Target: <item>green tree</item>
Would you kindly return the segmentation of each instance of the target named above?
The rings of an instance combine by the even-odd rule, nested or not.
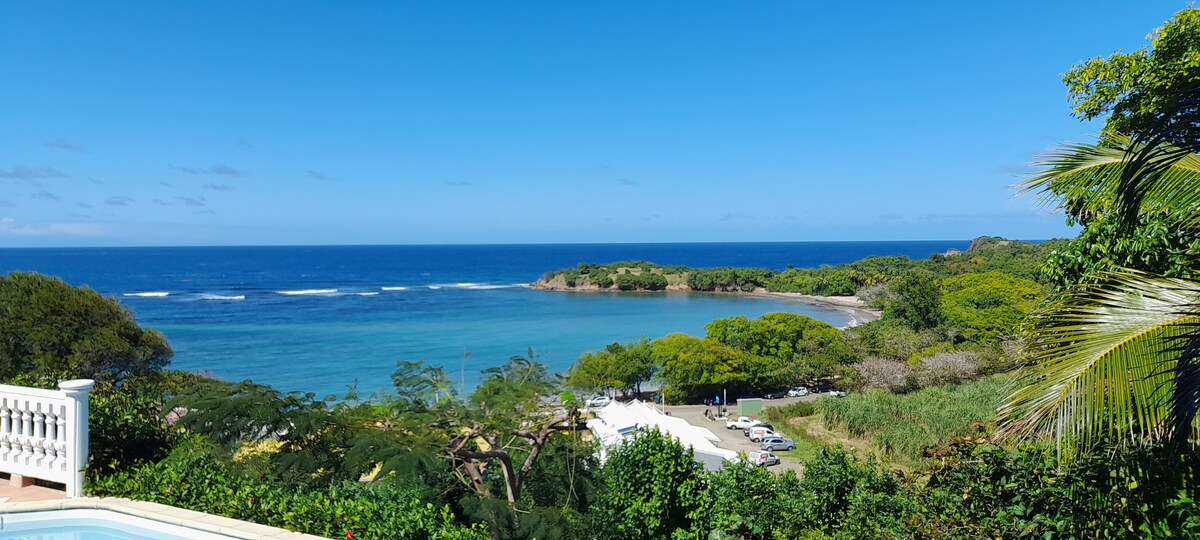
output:
[[[651,345],[655,362],[663,365],[659,376],[666,384],[664,392],[669,399],[677,401],[694,401],[718,394],[725,390],[734,395],[759,389],[778,365],[777,361],[748,353],[713,341],[700,339],[683,334],[672,334],[664,338],[654,341]]]
[[[1192,91],[1200,81],[1200,10],[1189,8],[1177,13],[1166,23],[1151,34],[1149,45],[1128,54],[1117,52],[1106,58],[1096,57],[1076,65],[1063,76],[1076,115],[1086,120],[1106,116],[1106,131],[1117,134],[1126,134],[1145,131],[1148,123],[1154,124],[1154,118],[1164,110],[1172,107],[1178,97]]]
[[[569,387],[591,392],[603,392],[609,389],[623,388],[624,384],[624,367],[619,361],[617,355],[606,350],[597,352],[589,352],[579,357],[569,369],[564,383]]]
[[[532,350],[529,356],[512,356],[505,365],[483,371],[485,378],[466,400],[455,395],[442,370],[414,362],[401,362],[392,379],[398,396],[383,419],[377,420],[377,427],[357,439],[347,458],[349,462],[371,467],[379,465],[379,478],[399,478],[435,474],[445,466],[474,497],[462,502],[466,514],[488,522],[494,538],[521,537],[520,531],[541,530],[540,537],[558,537],[566,523],[557,509],[538,506],[534,493],[525,493],[531,483],[541,486],[536,492],[546,494],[545,482],[538,482],[536,469],[545,451],[553,458],[571,458],[563,469],[580,472],[560,479],[566,498],[558,507],[569,507],[579,501],[579,495],[588,492],[586,465],[591,448],[574,434],[579,427],[578,406],[568,394],[554,399],[562,381],[533,359]]]
[[[922,269],[914,269],[905,273],[891,283],[891,291],[894,296],[885,309],[885,317],[901,319],[914,330],[918,331],[935,327],[941,322],[940,299],[941,292],[937,278],[933,273]]]
[[[942,280],[942,312],[947,325],[983,341],[993,341],[1006,336],[1016,336],[1019,325],[1025,321],[1041,296],[1041,287],[1035,282],[998,272],[965,274]]]
[[[283,483],[325,487],[339,482],[356,480],[371,471],[371,464],[345,459],[346,453],[362,435],[374,429],[378,417],[371,405],[316,398],[313,393],[285,392],[247,380],[237,383],[214,380],[201,380],[177,393],[166,405],[167,410],[187,410],[175,423],[223,447],[231,454],[246,445],[267,442],[274,450],[264,454],[260,473]]]
[[[627,540],[703,539],[707,537],[706,510],[709,504],[704,468],[695,459],[691,447],[686,448],[677,441],[655,429],[638,435],[622,444],[611,453],[603,469],[604,490],[593,509],[592,516],[601,529],[596,536],[600,538],[623,538]]]
[[[794,384],[835,375],[840,368],[853,360],[853,353],[846,344],[841,331],[828,324],[805,316],[788,313],[770,313],[753,320],[741,316],[713,321],[705,327],[708,339],[754,355],[777,360],[777,369],[772,373],[777,384]]]
[[[94,378],[107,375],[121,381],[125,376],[158,370],[167,365],[173,355],[165,337],[155,330],[141,329],[128,309],[113,300],[86,288],[72,287],[60,279],[33,273],[14,272],[0,277],[0,378],[7,379],[19,374],[30,376]]]
[[[1078,237],[1050,254],[1042,268],[1043,279],[1060,292],[1080,282],[1093,281],[1099,273],[1130,269],[1168,277],[1185,277],[1193,274],[1200,254],[1200,239],[1185,227],[1179,227],[1162,214],[1143,213],[1137,216],[1137,223],[1128,224],[1116,216],[1097,216],[1088,221]]]
[[[709,521],[714,533],[709,538],[736,538],[748,540],[772,540],[778,538],[802,538],[811,525],[807,520],[805,493],[796,474],[792,470],[777,475],[766,468],[743,462],[727,461],[722,469],[707,474],[711,504]]]
[[[1195,330],[1200,315],[1200,283],[1189,279],[1170,278],[1134,271],[1118,271],[1098,274],[1091,282],[1075,285],[1038,317],[1030,349],[1031,366],[1016,379],[1017,388],[1000,410],[1007,435],[1047,434],[1057,442],[1060,457],[1069,457],[1104,440],[1144,443],[1166,438],[1178,445],[1193,444],[1200,429],[1196,421],[1200,400],[1200,336]],[[1074,214],[1116,216],[1128,232],[1141,214],[1161,215],[1194,238],[1200,219],[1200,106],[1200,94],[1196,83],[1200,54],[1200,11],[1190,8],[1180,12],[1153,36],[1152,50],[1093,61],[1074,74],[1085,98],[1081,106],[1086,116],[1112,112],[1107,139],[1096,145],[1072,145],[1050,157],[1039,174],[1023,184],[1023,192],[1037,191]],[[1129,137],[1116,132],[1128,129]]]
[[[899,484],[894,477],[880,470],[874,461],[859,461],[855,455],[840,447],[818,449],[816,456],[805,463],[805,473],[799,484],[805,500],[806,521],[827,533],[844,532],[848,538],[881,538],[894,537],[907,511]]]
[[[569,368],[565,382],[566,386],[592,392],[616,388],[627,394],[630,390],[639,394],[641,384],[650,380],[658,370],[658,365],[654,362],[649,340],[643,337],[638,342],[628,342],[624,345],[615,342],[607,345],[603,351],[585,353]]]

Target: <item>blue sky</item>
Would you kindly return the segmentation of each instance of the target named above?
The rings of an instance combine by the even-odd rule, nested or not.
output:
[[[1027,198],[1014,199],[1010,187],[1046,147],[1093,137],[1099,125],[1072,119],[1060,75],[1079,60],[1143,46],[1147,34],[1187,4],[1179,1],[947,2],[335,2],[0,2],[0,246],[510,243],[959,239],[985,234],[1034,239],[1073,235],[1061,218]]]

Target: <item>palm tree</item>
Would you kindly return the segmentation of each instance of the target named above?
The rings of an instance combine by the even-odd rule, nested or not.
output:
[[[1073,287],[1034,316],[1027,365],[1015,378],[1015,389],[999,410],[1002,437],[1046,436],[1053,440],[1062,458],[1070,458],[1101,440],[1138,444],[1164,441],[1180,445],[1197,443],[1200,427],[1196,414],[1200,404],[1200,280],[1165,277],[1127,269],[1114,269]],[[1200,229],[1200,93],[1193,90],[1157,112],[1143,114],[1134,124],[1140,128],[1133,136],[1105,135],[1100,143],[1065,146],[1041,164],[1042,172],[1019,185],[1019,193],[1037,193],[1083,221],[1102,216],[1130,223],[1145,212],[1167,216],[1170,222],[1192,233]]]

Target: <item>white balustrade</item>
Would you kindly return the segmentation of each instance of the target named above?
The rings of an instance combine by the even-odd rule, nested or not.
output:
[[[0,385],[0,472],[65,484],[67,497],[78,497],[82,495],[83,471],[88,459],[88,431],[89,395],[95,381],[84,379],[60,382],[58,391],[7,385]]]

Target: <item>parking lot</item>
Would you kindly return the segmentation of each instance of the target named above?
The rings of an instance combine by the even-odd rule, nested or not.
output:
[[[717,408],[701,405],[683,405],[679,406],[666,406],[666,412],[672,415],[686,420],[691,424],[708,428],[721,439],[719,447],[736,451],[747,452],[760,450],[758,443],[751,442],[740,430],[726,430],[725,425],[725,420],[710,420],[703,414],[706,409],[715,412]],[[797,461],[789,456],[790,451],[776,451],[775,454],[781,458],[781,465],[769,467],[773,471],[793,470],[799,473],[802,468]],[[809,396],[768,400],[763,400],[764,408],[791,404],[797,402],[818,399],[814,394]],[[736,405],[730,408],[730,415],[735,414]]]

